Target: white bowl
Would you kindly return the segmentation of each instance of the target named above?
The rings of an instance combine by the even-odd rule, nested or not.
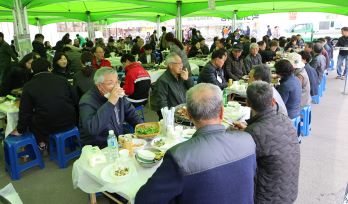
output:
[[[137,155],[142,159],[151,161],[154,160],[155,156],[156,156],[155,153],[152,152],[148,150],[140,149],[142,150],[138,150]]]

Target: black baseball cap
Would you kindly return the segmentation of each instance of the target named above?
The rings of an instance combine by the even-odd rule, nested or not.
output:
[[[232,50],[241,51],[243,51],[243,45],[241,44],[235,44],[234,46],[233,44]]]

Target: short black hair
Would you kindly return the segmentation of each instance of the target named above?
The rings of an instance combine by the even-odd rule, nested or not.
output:
[[[125,54],[122,56],[120,61],[122,62],[120,63],[125,63],[127,60],[131,62],[135,62],[135,57],[132,55],[128,53],[126,54]]]
[[[214,42],[218,40],[219,39],[216,35],[213,39]]]
[[[224,55],[226,55],[226,50],[224,49],[219,49],[214,51],[213,52],[211,58],[212,59],[221,58],[219,59],[223,58]]]
[[[310,62],[312,58],[310,53],[303,51],[299,52],[299,53],[304,61],[305,59],[308,64]]]
[[[35,35],[35,39],[41,38],[44,39],[44,35],[43,35],[39,33]]]
[[[284,76],[289,76],[293,73],[294,69],[293,65],[290,63],[291,62],[285,59],[282,59],[275,63],[276,73],[277,74],[283,77]]]
[[[152,50],[152,46],[150,44],[146,44],[143,46],[144,50]]]
[[[250,40],[251,43],[256,43],[257,42],[256,38],[252,37]]]
[[[4,38],[4,35],[1,31],[0,33],[0,37],[3,38]]]
[[[314,43],[313,42],[309,42],[305,44],[308,46],[306,47],[313,49],[314,45]]]
[[[63,52],[59,52],[55,53],[55,54],[52,61],[53,65],[54,70],[55,69],[59,69],[60,68],[57,62],[61,59],[62,56],[66,56],[64,57],[66,58],[68,63],[67,62],[67,67],[69,67],[70,63],[68,55]]]
[[[26,66],[25,64],[30,60],[32,59],[35,60],[41,57],[40,56],[40,55],[36,53],[32,52],[28,54],[23,57],[19,62],[20,67],[25,68],[27,68],[24,66]]]
[[[92,48],[94,45],[95,44],[91,41],[89,39],[86,43],[86,47]]]
[[[42,72],[47,72],[48,70],[51,66],[51,64],[47,59],[43,58],[39,58],[35,60],[32,63],[32,69],[34,74],[36,74]]]
[[[164,26],[162,26],[161,30],[162,28],[162,32],[166,31],[166,27]]]
[[[259,64],[261,65],[257,65],[253,67],[252,66],[252,70],[254,70],[254,72],[253,76],[255,80],[261,80],[266,82],[269,83],[271,82],[271,73],[270,69],[267,65],[263,64]]]
[[[273,91],[271,85],[268,83],[261,81],[255,81],[248,86],[247,91],[247,101],[250,107],[254,110],[258,112],[264,111],[272,106],[273,95]]]
[[[265,44],[265,41],[261,41],[257,42],[258,45],[261,46]]]

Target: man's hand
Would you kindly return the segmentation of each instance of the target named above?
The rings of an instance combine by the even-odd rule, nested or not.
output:
[[[124,91],[121,87],[117,86],[115,86],[112,90],[108,99],[108,101],[114,105],[116,105],[117,101],[118,103],[119,98],[124,96],[125,95]]]
[[[244,122],[241,122],[237,121],[232,124],[234,124],[234,128],[240,130],[245,130],[247,126],[248,125]]]
[[[19,133],[16,129],[12,131],[11,134],[11,135],[20,136],[23,134]]]
[[[181,78],[185,81],[188,80],[189,76],[188,71],[186,70],[182,70],[181,75],[180,73]]]

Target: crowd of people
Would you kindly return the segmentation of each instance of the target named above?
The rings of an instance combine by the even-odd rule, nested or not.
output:
[[[72,41],[68,33],[52,48],[42,34],[37,34],[33,43],[33,52],[26,55],[19,61],[10,46],[4,40],[4,35],[0,32],[1,95],[7,95],[15,88],[23,88],[20,100],[18,125],[12,134],[18,136],[28,131],[33,132],[41,149],[46,150],[48,143],[49,134],[70,129],[75,126],[79,127],[82,145],[94,145],[105,148],[109,129],[114,131],[116,135],[124,134],[124,122],[133,126],[145,122],[135,113],[135,107],[145,105],[150,97],[150,107],[161,118],[161,107],[173,107],[186,103],[189,116],[198,130],[191,139],[168,150],[160,167],[136,195],[136,203],[238,203],[293,203],[297,196],[300,156],[297,133],[290,120],[298,117],[302,108],[311,104],[311,96],[318,95],[318,86],[333,56],[333,49],[330,38],[321,38],[314,42],[304,43],[299,35],[288,38],[283,37],[270,39],[266,34],[261,42],[246,35],[235,36],[231,35],[226,39],[216,37],[209,49],[199,31],[193,31],[190,41],[182,43],[162,26],[162,35],[158,40],[155,32],[145,41],[139,37],[114,40],[111,36],[106,46],[102,39],[97,39],[93,42],[78,35]],[[247,75],[249,80],[246,96],[247,103],[251,108],[251,118],[245,123],[236,122],[232,128],[227,130],[221,125],[223,119],[222,90],[226,88],[228,80],[238,80]],[[188,59],[199,55],[209,56],[210,60],[200,71],[196,86]],[[160,61],[165,61],[167,69],[153,85],[151,79],[147,70]],[[124,81],[118,78],[118,68],[114,69],[106,58],[113,55],[120,55],[125,73]],[[341,66],[344,60],[347,68],[347,50],[340,50],[338,68],[338,78],[344,78],[346,71],[342,74]],[[344,27],[337,46],[348,48],[348,28]],[[170,54],[163,59],[154,55],[166,49],[170,50]],[[51,64],[47,59],[47,50],[56,50]],[[275,61],[273,75],[267,62]],[[273,85],[272,80],[279,78],[279,84]]]

